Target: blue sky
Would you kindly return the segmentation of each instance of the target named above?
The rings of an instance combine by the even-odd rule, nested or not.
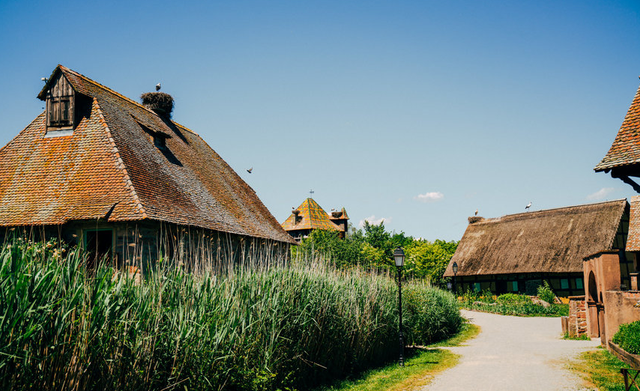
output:
[[[365,219],[377,222],[382,218],[389,229],[428,239],[459,240],[476,208],[484,218],[522,212],[529,201],[538,210],[635,196],[630,186],[592,169],[607,152],[640,83],[640,1],[472,1],[244,1],[170,2],[14,1],[0,0],[0,74],[0,145],[4,145],[42,111],[43,104],[36,97],[46,78],[59,62],[135,100],[161,82],[164,90],[177,100],[173,119],[200,134],[247,182],[280,222],[314,190],[314,198],[326,209],[345,207],[355,226]]]

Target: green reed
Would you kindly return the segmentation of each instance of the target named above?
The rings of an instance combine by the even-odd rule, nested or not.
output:
[[[27,390],[84,390],[107,389],[150,390],[251,390],[304,389],[396,358],[398,352],[397,325],[397,284],[388,276],[359,271],[339,272],[320,262],[289,267],[279,266],[266,269],[241,268],[225,274],[187,273],[176,267],[159,267],[140,280],[103,265],[91,270],[85,270],[82,252],[53,242],[35,243],[20,241],[0,249],[0,389]],[[420,283],[407,283],[404,316],[407,338],[411,343],[426,344],[458,332],[461,322],[453,296]]]

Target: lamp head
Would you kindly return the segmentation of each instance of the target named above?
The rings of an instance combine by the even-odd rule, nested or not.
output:
[[[404,251],[402,250],[403,249],[399,247],[394,250],[394,255],[395,265],[399,268],[404,266]]]
[[[454,262],[452,266],[452,268],[454,275],[456,275],[458,271],[458,266],[457,262]]]

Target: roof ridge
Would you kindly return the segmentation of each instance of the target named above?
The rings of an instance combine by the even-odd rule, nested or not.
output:
[[[146,107],[142,104],[112,89],[78,72],[59,64],[58,66],[63,73],[68,72],[72,73],[76,76],[79,77],[95,86],[104,90],[107,92],[136,105],[141,108],[156,114],[154,111]],[[197,133],[186,127],[172,120],[171,121],[173,124],[185,130],[194,134],[198,134]]]
[[[563,210],[572,210],[598,206],[599,205],[618,203],[623,201],[627,202],[627,198],[621,198],[615,200],[605,201],[594,203],[576,205],[546,209],[527,212],[521,212],[513,214],[505,215],[499,217],[489,218],[485,218],[481,221],[477,222],[473,224],[488,223],[493,222],[508,218],[513,219],[519,217],[537,217],[538,215],[551,213],[552,212],[557,212]]]
[[[134,201],[138,209],[139,213],[141,213],[143,219],[149,218],[139,198],[131,180],[131,178],[122,159],[108,124],[103,114],[102,109],[97,99],[93,97],[93,100],[97,108],[97,111],[100,117],[99,121],[102,123],[107,134],[109,142],[113,148],[112,151],[117,164],[118,169],[123,173],[124,177],[125,185],[129,190]]]

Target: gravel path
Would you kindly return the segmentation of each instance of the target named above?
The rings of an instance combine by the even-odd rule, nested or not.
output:
[[[422,391],[457,390],[533,390],[537,391],[570,390],[585,390],[584,381],[564,368],[567,359],[576,356],[579,352],[597,347],[601,342],[595,339],[591,341],[562,340],[561,335],[561,322],[559,318],[532,318],[507,316],[467,311],[462,311],[463,315],[482,328],[481,333],[474,339],[467,342],[466,346],[446,348],[462,356],[458,365],[438,375],[430,385]]]

